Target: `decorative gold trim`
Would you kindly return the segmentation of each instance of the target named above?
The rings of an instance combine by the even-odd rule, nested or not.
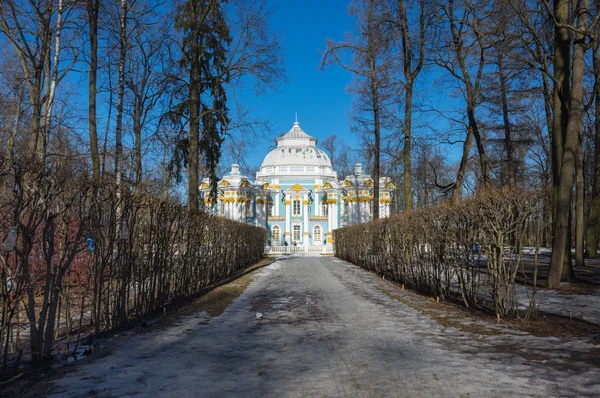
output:
[[[365,203],[370,201],[371,199],[370,197],[366,196],[362,196],[359,198],[360,202],[361,202]]]
[[[351,187],[353,185],[351,181],[347,180],[344,181],[344,186]]]
[[[272,187],[276,190],[279,190],[280,189],[280,185],[275,185]]]
[[[208,189],[209,187],[209,185],[205,182],[201,184],[201,188],[204,189]]]
[[[320,187],[320,185],[316,184],[314,186],[315,191],[316,189],[317,191]]]
[[[256,200],[256,203],[260,205],[262,205],[266,203],[266,200],[261,198],[260,198]]]
[[[226,180],[222,180],[220,184],[221,185],[225,187],[227,187],[231,184]]]
[[[233,203],[235,200],[236,199],[232,197],[228,197],[223,199],[225,201],[223,202],[229,203]]]
[[[308,200],[304,200],[303,203],[305,205],[309,205],[309,201]]]
[[[385,204],[391,203],[391,198],[381,198],[380,201],[380,203]]]
[[[331,204],[335,204],[337,203],[337,199],[328,199],[327,198],[326,203]]]
[[[385,184],[385,188],[393,189],[395,187],[393,183],[392,182],[388,182]]]
[[[289,206],[290,205],[290,201],[288,200],[286,200],[285,203],[286,206]]]
[[[297,192],[298,192],[302,190],[306,190],[306,188],[305,188],[299,184],[296,184],[289,188],[291,189]]]
[[[371,186],[373,185],[373,181],[371,179],[367,179],[366,181],[365,179],[365,185],[367,186]]]
[[[304,235],[309,235],[309,232],[304,232]]]

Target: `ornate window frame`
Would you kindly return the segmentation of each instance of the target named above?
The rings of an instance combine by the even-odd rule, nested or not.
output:
[[[312,231],[313,241],[313,245],[322,245],[323,235],[323,231],[324,231],[323,227],[319,224],[313,226]],[[318,230],[318,237],[317,234],[317,228]]]

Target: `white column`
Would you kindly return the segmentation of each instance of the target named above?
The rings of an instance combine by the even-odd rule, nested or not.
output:
[[[303,198],[304,222],[304,233],[303,240],[304,246],[309,246],[309,231],[308,200],[308,195],[304,193]]]
[[[285,225],[284,223],[285,235],[286,241],[288,241],[288,244],[292,244],[291,236],[290,223],[290,204],[289,200],[285,205]]]
[[[333,215],[332,204],[328,203],[327,206],[328,212],[328,225],[327,238],[327,243],[329,243],[329,236],[332,236],[333,226]],[[329,199],[329,195],[327,195],[327,199]]]
[[[317,193],[315,193],[315,202],[316,206],[315,213],[316,216],[320,216],[320,209],[319,194]]]
[[[336,201],[336,203],[332,205],[333,213],[333,225],[332,232],[333,230],[338,228],[338,208],[339,202]]]
[[[274,203],[275,216],[279,216],[279,194],[278,192],[275,196]]]

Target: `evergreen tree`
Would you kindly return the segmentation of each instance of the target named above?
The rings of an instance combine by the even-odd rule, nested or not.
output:
[[[189,74],[187,101],[180,104],[178,114],[187,119],[189,134],[187,149],[188,189],[188,209],[195,212],[199,207],[199,154],[203,155],[205,166],[210,177],[213,194],[216,194],[216,171],[221,152],[223,137],[229,121],[226,94],[224,86],[227,78],[227,47],[231,40],[223,9],[224,1],[212,0],[187,0],[178,7],[176,18],[176,27],[182,34],[182,48],[180,66]]]

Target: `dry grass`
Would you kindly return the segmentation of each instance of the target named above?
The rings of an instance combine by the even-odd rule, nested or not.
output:
[[[577,319],[569,319],[557,316],[540,313],[533,319],[526,321],[522,316],[518,318],[514,315],[504,317],[498,324],[496,316],[480,310],[468,308],[456,303],[444,301],[422,295],[414,291],[406,290],[401,294],[388,289],[379,288],[387,295],[427,315],[442,326],[454,328],[466,332],[483,335],[494,335],[510,333],[515,331],[528,333],[537,337],[559,337],[563,338],[590,337],[600,334],[600,327]]]

